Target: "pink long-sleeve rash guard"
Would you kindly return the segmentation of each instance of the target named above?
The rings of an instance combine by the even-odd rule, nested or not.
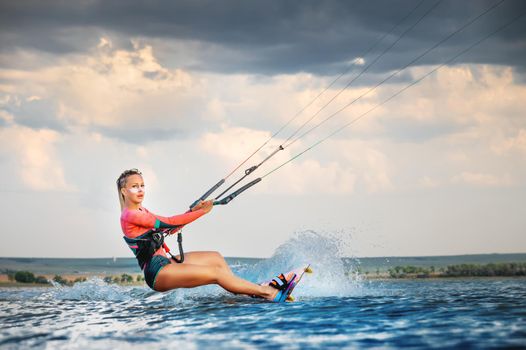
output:
[[[182,226],[192,222],[206,213],[201,209],[179,215],[168,217],[163,217],[152,213],[142,206],[138,209],[132,209],[124,208],[120,218],[122,230],[125,236],[129,238],[135,238],[154,228],[166,228]],[[159,254],[166,256],[166,253],[162,247],[155,252],[155,256]]]

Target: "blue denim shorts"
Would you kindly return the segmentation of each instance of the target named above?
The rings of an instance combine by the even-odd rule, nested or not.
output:
[[[158,272],[165,266],[171,263],[169,259],[161,255],[154,255],[149,262],[145,264],[144,270],[144,274],[145,280],[147,284],[151,289],[155,290],[154,285],[155,287],[155,282]]]

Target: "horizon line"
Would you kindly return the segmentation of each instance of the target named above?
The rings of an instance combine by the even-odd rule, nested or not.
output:
[[[463,254],[421,255],[403,255],[373,256],[345,256],[340,258],[354,259],[373,258],[418,258],[441,257],[470,256],[483,255],[513,255],[526,254],[526,252],[514,252],[512,253],[469,253]],[[0,259],[65,259],[110,259],[136,259],[132,256],[121,257],[115,256],[107,257],[46,257],[24,256],[0,256]],[[253,257],[231,256],[223,256],[226,258],[233,259],[237,258],[242,259],[269,259],[273,256],[267,257]]]

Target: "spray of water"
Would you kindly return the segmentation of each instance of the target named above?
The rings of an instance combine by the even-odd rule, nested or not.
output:
[[[296,233],[288,240],[276,249],[275,253],[269,259],[263,260],[252,266],[248,266],[240,271],[240,275],[250,280],[257,281],[264,281],[281,272],[286,272],[305,265],[310,264],[314,273],[305,275],[294,294],[299,297],[349,296],[355,294],[362,286],[362,280],[355,270],[353,265],[344,262],[342,254],[349,243],[349,236],[340,232],[335,233],[307,230]]]

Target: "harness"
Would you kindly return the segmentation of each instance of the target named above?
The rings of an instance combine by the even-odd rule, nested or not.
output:
[[[182,235],[179,229],[177,240],[179,245],[180,259],[176,258],[170,251],[170,250],[164,241],[165,236],[172,233],[170,232],[174,230],[173,228],[170,229],[152,229],[135,238],[130,238],[123,235],[123,238],[137,259],[141,269],[144,269],[145,264],[149,263],[156,251],[162,247],[171,257],[176,262],[181,264],[184,260],[184,254],[182,246]]]

